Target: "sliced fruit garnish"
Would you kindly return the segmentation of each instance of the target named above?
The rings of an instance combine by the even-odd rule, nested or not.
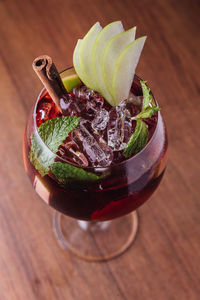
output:
[[[127,99],[133,80],[135,71],[146,37],[136,40],[137,41],[134,45],[136,27],[124,32],[121,22],[117,21],[106,26],[103,30],[98,21],[97,24],[96,22],[82,40],[79,40],[75,48],[73,57],[74,67],[78,75],[84,84],[88,87],[99,92],[112,106],[118,105],[120,101]]]
[[[89,84],[90,84],[90,88],[96,90],[96,85],[95,80],[93,76],[91,62],[91,58],[92,48],[97,37],[102,28],[99,22],[98,22],[96,23],[95,23],[85,36],[80,44],[79,53],[79,57],[80,67],[84,77]]]
[[[76,46],[74,50],[73,57],[73,64],[76,71],[76,72],[81,80],[85,85],[89,87],[89,82],[87,82],[86,78],[85,78],[80,66],[79,55],[79,49],[82,41],[80,38],[77,42]]]
[[[112,93],[114,100],[114,105],[118,105],[121,101],[128,98],[129,93],[132,83],[135,72],[136,67],[138,63],[146,38],[146,36],[145,36],[136,40],[128,45],[124,50],[119,57],[115,66],[114,71],[112,85]]]
[[[70,68],[72,69],[69,69],[65,71],[61,74],[61,78],[65,87],[67,91],[67,92],[71,92],[73,89],[74,88],[81,85],[81,81],[74,68]]]
[[[115,66],[118,59],[123,50],[125,49],[127,45],[134,41],[135,37],[135,35],[136,27],[133,28],[127,31],[121,33],[113,37],[109,43],[107,45],[104,51],[102,65],[102,69],[104,80],[106,84],[107,88],[111,95],[113,94],[112,87],[112,83],[114,71]]]
[[[106,98],[111,98],[111,96],[108,92],[103,76],[102,72],[102,68],[103,54],[106,47],[106,46],[111,39],[118,34],[124,31],[121,21],[117,21],[109,24],[102,29],[102,30],[98,35],[95,41],[94,45],[92,49],[91,60],[92,69],[93,73],[93,77],[95,78],[96,84],[96,90],[102,94],[107,100],[108,102],[110,101]]]

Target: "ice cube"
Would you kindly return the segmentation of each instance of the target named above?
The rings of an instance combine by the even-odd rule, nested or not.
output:
[[[137,96],[135,95],[131,92],[130,91],[128,99],[126,100],[127,104],[127,109],[129,110],[132,117],[135,116],[140,113],[140,112],[142,108],[142,96]]]
[[[97,167],[103,167],[108,166],[111,164],[113,157],[113,153],[111,149],[106,143],[100,135],[93,132],[91,135],[91,129],[90,122],[85,120],[81,120],[79,125],[72,133],[72,137],[74,141],[78,144],[81,149],[82,147],[82,151],[86,156],[91,165]]]
[[[73,89],[73,92],[75,96],[75,102],[77,102],[81,110],[80,116],[84,118],[85,119],[92,121],[94,118],[96,113],[102,108],[104,104],[104,100],[102,96],[98,93],[92,90],[85,86],[83,86]]]
[[[73,89],[73,92],[76,98],[84,100],[89,100],[90,98],[94,93],[94,91],[90,89],[86,86],[82,85],[84,86],[78,87]]]
[[[104,130],[107,126],[109,119],[109,113],[108,111],[104,109],[99,109],[101,110],[96,111],[95,116],[92,122],[91,121],[91,125],[93,129],[93,130],[98,132],[100,129],[100,131]]]
[[[83,167],[87,167],[88,165],[88,161],[84,154],[80,151],[80,149],[73,139],[69,136],[68,136],[59,148],[58,153],[58,155],[62,157],[64,159],[66,159],[78,164],[79,165]]]
[[[95,118],[95,114],[102,108],[104,104],[104,100],[102,96],[98,93],[92,90],[85,86],[80,86],[82,87],[75,88],[73,89],[73,93],[69,93],[67,96],[60,99],[60,105],[64,115],[73,115],[78,116],[91,121]]]
[[[104,100],[102,96],[97,92],[85,86],[80,86],[82,87],[74,88],[73,91],[74,94],[76,99],[80,99],[81,101],[86,102],[86,106],[89,108],[100,108],[103,106],[104,102]]]
[[[142,96],[137,96],[135,95],[131,92],[130,92],[128,97],[127,102],[137,106],[141,106],[142,102]]]
[[[126,107],[126,102],[124,101],[117,106],[112,108],[109,114],[109,121],[107,129],[107,134],[108,144],[113,150],[114,151],[118,151],[123,150],[126,146],[131,134],[132,126],[131,116],[129,111]]]
[[[60,106],[64,115],[67,116],[67,115],[76,116],[80,116],[81,110],[81,108],[78,101],[75,101],[75,98],[73,94],[71,93],[72,94],[68,94],[67,97],[64,97],[60,99]]]

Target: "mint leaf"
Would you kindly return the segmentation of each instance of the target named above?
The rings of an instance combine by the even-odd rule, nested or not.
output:
[[[29,158],[31,162],[39,173],[43,176],[47,174],[49,170],[50,165],[54,163],[54,160],[56,156],[55,154],[58,150],[58,148],[66,138],[71,131],[78,125],[79,118],[72,116],[67,116],[65,117],[59,117],[46,121],[45,123],[41,124],[38,130],[39,134],[36,131],[31,137],[31,148],[29,154]]]
[[[160,108],[154,105],[153,102],[152,96],[150,94],[150,89],[147,85],[146,87],[146,81],[140,81],[141,87],[142,85],[143,99],[143,107],[141,112],[137,115],[133,117],[132,116],[132,120],[142,119],[149,118],[154,115],[154,113],[160,110]]]
[[[140,119],[149,118],[154,115],[155,112],[160,110],[160,108],[156,106],[151,106],[153,107],[149,107],[145,110],[142,110],[136,117],[136,119],[142,118]]]
[[[130,157],[133,154],[135,154],[142,150],[146,144],[148,139],[148,130],[145,123],[142,120],[138,119],[136,125],[135,130],[130,139],[127,146],[124,151],[123,154],[126,158]]]
[[[44,164],[41,163],[37,158],[32,150],[30,150],[29,155],[30,162],[34,165],[35,168],[41,175],[42,176],[46,175],[48,172],[48,168],[45,168]]]
[[[147,85],[146,87],[146,82],[148,81],[140,81],[141,87],[142,87],[143,97],[143,110],[145,110],[148,106],[149,108],[149,105],[152,101],[152,96],[150,94],[150,89]]]
[[[40,125],[39,130],[39,134],[42,139],[44,142],[52,152],[56,153],[58,150],[58,148],[66,138],[70,132],[74,129],[75,129],[79,122],[79,118],[75,116],[68,116],[64,117],[57,117],[53,119],[49,120],[48,120],[44,123]]]
[[[37,132],[31,135],[31,148],[29,154],[29,158],[31,162],[34,166],[35,168],[41,175],[42,176],[46,175],[48,173],[50,164],[54,162],[54,158],[57,156],[54,154],[48,149],[46,147],[42,142]]]
[[[86,171],[80,168],[78,168],[69,164],[64,163],[60,162],[54,162],[50,167],[53,174],[57,179],[59,183],[64,185],[68,182],[73,179],[83,181],[95,181],[104,177],[105,177],[105,175],[101,176],[97,176],[97,175],[90,172],[86,172]]]
[[[143,107],[141,112],[137,115],[131,118],[132,120],[136,120],[136,126],[135,130],[128,143],[128,144],[123,153],[123,155],[127,158],[134,154],[138,153],[139,151],[143,149],[146,144],[148,140],[148,130],[145,123],[141,119],[149,118],[154,115],[154,113],[160,110],[160,108],[154,105],[153,102],[152,96],[150,94],[150,88],[146,85],[146,81],[140,81],[141,87],[142,87],[143,97]]]

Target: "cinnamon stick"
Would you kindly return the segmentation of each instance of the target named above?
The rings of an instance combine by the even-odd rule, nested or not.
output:
[[[52,57],[50,57],[46,55],[43,55],[38,57],[34,60],[32,65],[34,70],[42,82],[52,99],[55,103],[61,112],[60,103],[60,99],[67,95],[65,88],[63,84],[60,76],[51,58]]]

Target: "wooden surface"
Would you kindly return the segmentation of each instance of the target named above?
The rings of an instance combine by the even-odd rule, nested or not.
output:
[[[200,1],[162,1],[134,0],[126,1],[86,0],[82,1],[70,0],[31,0],[0,1],[0,122],[1,126],[0,147],[0,300],[27,300],[44,299],[71,300],[100,299],[169,300],[173,299],[192,300],[200,299],[200,224],[199,161],[198,157],[200,145],[199,133],[200,59],[200,17]],[[30,108],[42,86],[31,68],[32,61],[37,55],[46,54],[52,56],[59,70],[72,65],[72,54],[77,39],[82,37],[98,19],[103,25],[115,20],[122,20],[126,29],[138,25],[137,37],[145,33],[148,37],[136,74],[147,80],[160,104],[167,124],[170,144],[168,168],[160,187],[148,202],[139,209],[140,219],[140,229],[135,243],[131,249],[122,256],[107,263],[87,263],[79,260],[59,248],[52,230],[52,220],[53,210],[45,205],[35,193],[24,171],[21,148],[23,131]]]

